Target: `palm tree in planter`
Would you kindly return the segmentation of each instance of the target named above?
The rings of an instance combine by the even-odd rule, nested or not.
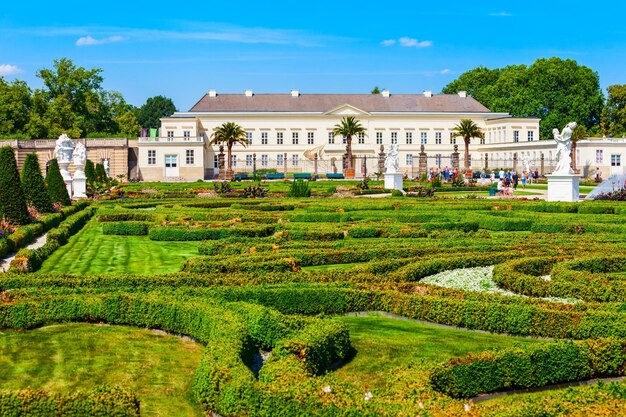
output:
[[[335,136],[341,136],[346,138],[346,155],[347,161],[346,178],[354,178],[355,175],[352,158],[352,137],[356,136],[359,134],[365,134],[366,130],[354,116],[343,117],[340,123],[335,126],[332,132]]]
[[[465,149],[465,168],[466,174],[470,170],[469,157],[469,146],[471,138],[484,138],[484,134],[479,126],[470,119],[461,119],[459,124],[455,125],[454,129],[452,133],[454,137],[461,137],[464,139]]]
[[[577,141],[584,139],[588,136],[586,128],[582,124],[577,124],[572,133],[571,140],[571,168],[576,172],[577,170],[576,161],[576,157]]]
[[[247,138],[247,132],[239,125],[233,122],[225,122],[214,131],[211,137],[210,145],[226,143],[227,149],[227,168],[225,178],[228,180],[232,180],[233,176],[232,163],[232,148],[234,144],[238,143],[246,147],[248,143]]]

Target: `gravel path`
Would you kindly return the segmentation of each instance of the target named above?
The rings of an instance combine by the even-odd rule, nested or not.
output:
[[[16,257],[16,253],[11,253],[4,259],[0,260],[0,271],[3,272],[9,270],[11,261]],[[33,242],[26,247],[26,249],[35,249],[39,248],[45,244],[47,237],[47,233],[37,238],[34,242]]]

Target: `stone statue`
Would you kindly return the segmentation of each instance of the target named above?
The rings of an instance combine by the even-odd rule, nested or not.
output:
[[[110,168],[109,159],[104,159],[103,163],[105,172],[108,178],[109,176],[110,178]]]
[[[572,174],[574,173],[571,167],[571,138],[573,131],[577,126],[576,122],[570,122],[565,127],[560,134],[558,129],[553,129],[554,138],[557,143],[557,150],[556,155],[557,161],[557,165],[553,174]]]
[[[400,173],[399,162],[399,146],[396,144],[391,144],[389,153],[386,155],[385,164],[386,173]]]
[[[66,134],[62,134],[57,140],[54,152],[55,157],[60,164],[65,163],[69,164],[71,162],[74,146],[72,141]]]
[[[523,159],[523,168],[526,173],[530,173],[531,171],[529,155],[525,155]]]
[[[78,168],[78,166],[83,167],[85,164],[87,157],[87,152],[85,147],[83,143],[82,142],[78,142],[74,149],[73,154],[73,159],[74,163]]]

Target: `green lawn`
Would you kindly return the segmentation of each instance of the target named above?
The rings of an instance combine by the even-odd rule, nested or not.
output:
[[[393,373],[394,368],[414,363],[427,367],[451,357],[463,356],[470,352],[476,352],[496,348],[503,348],[540,342],[538,339],[515,337],[453,329],[401,319],[389,318],[380,315],[373,314],[366,316],[340,316],[335,318],[346,324],[349,328],[351,341],[357,352],[353,360],[336,371],[335,375],[352,383],[363,385],[373,388],[381,387],[388,376]]]
[[[201,345],[171,336],[131,327],[82,324],[77,323],[50,326],[28,331],[0,331],[0,390],[14,390],[27,388],[42,389],[57,393],[68,393],[78,390],[86,390],[105,384],[135,391],[141,402],[141,414],[148,416],[202,416],[201,408],[189,399],[190,384],[201,357]]]
[[[43,264],[39,272],[43,273],[58,272],[65,272],[81,274],[116,273],[126,272],[130,273],[151,274],[173,272],[180,271],[185,258],[198,256],[198,242],[174,242],[152,241],[146,236],[126,236],[106,235],[102,234],[102,224],[92,220],[81,231],[71,238],[68,243],[55,251]]]

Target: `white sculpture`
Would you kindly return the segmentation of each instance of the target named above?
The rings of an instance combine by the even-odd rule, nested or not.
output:
[[[523,160],[524,172],[525,170],[528,175],[531,172],[530,161],[529,157],[527,155],[525,156],[524,156]]]
[[[564,174],[568,175],[574,173],[571,167],[571,138],[573,131],[577,126],[576,122],[569,122],[560,134],[556,127],[553,131],[554,138],[557,143],[557,150],[556,155],[557,161],[557,165],[553,174]]]
[[[109,176],[110,178],[110,170],[109,159],[104,159],[103,164],[105,172],[108,178]]]
[[[63,178],[70,197],[72,197],[72,179],[68,169],[68,167],[71,161],[74,148],[73,141],[65,134],[61,134],[57,140],[54,152],[54,155],[58,163],[61,175]]]
[[[84,172],[84,166],[87,159],[87,153],[86,148],[82,142],[78,142],[74,149],[73,155],[73,159],[76,169],[74,174],[73,183],[73,191],[74,197],[79,198],[86,198],[86,176]]]
[[[396,144],[391,144],[390,151],[386,156],[385,163],[386,173],[394,174],[400,172],[399,163],[399,146]]]
[[[54,152],[55,157],[59,163],[59,164],[64,163],[70,164],[74,147],[72,140],[65,134],[61,134],[57,140]]]
[[[87,152],[85,147],[83,143],[82,142],[78,142],[74,149],[73,154],[73,159],[74,163],[77,167],[77,171],[79,166],[81,167],[81,171],[82,171],[82,167],[84,167],[87,157]]]

